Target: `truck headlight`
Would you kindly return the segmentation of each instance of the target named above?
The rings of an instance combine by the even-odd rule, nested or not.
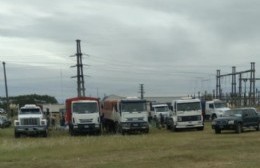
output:
[[[77,128],[78,128],[78,125],[75,125],[72,127]]]
[[[43,119],[41,122],[41,125],[46,125],[46,123]]]
[[[149,124],[145,122],[141,125],[144,127],[147,127],[148,125]]]
[[[182,117],[178,116],[177,120],[179,121],[177,122],[181,122],[182,121]]]
[[[122,127],[129,127],[129,124],[127,123],[122,123]]]
[[[20,125],[19,121],[15,121],[14,125],[15,123],[15,126],[19,126]]]

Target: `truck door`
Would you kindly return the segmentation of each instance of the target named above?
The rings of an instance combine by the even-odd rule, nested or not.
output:
[[[243,115],[242,113],[243,121],[243,125],[247,127],[250,126],[251,122],[250,120],[251,120],[250,116],[249,115],[249,111],[247,110],[243,110]]]
[[[249,115],[250,123],[251,126],[256,126],[258,123],[258,118],[256,113],[253,109],[249,109],[248,111]]]

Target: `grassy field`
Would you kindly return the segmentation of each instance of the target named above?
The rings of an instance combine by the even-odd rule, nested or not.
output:
[[[18,139],[13,138],[13,128],[0,129],[0,168],[70,168],[74,167],[79,168],[93,167],[102,168],[110,168],[121,167],[128,168],[133,167],[137,168],[150,167],[184,167],[201,168],[205,167],[218,168],[218,167],[225,168],[251,168],[260,166],[260,132],[252,131],[247,131],[241,134],[236,134],[232,132],[227,132],[217,135],[211,130],[209,122],[207,123],[204,131],[194,131],[194,130],[178,132],[171,132],[165,129],[159,130],[154,127],[148,135],[129,135],[125,136],[117,135],[89,136],[79,136],[73,137],[69,136],[67,132],[61,131],[51,131],[48,138],[25,137]]]

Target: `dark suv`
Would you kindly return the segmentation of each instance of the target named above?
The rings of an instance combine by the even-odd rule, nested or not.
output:
[[[257,113],[255,109],[256,108],[237,108],[235,109],[229,110],[225,112],[224,116],[213,120],[212,123],[212,129],[214,129],[216,134],[222,133],[220,132],[223,130],[235,130],[235,132],[239,134],[240,133],[245,129],[243,128],[255,128],[258,132],[260,128],[260,117]]]

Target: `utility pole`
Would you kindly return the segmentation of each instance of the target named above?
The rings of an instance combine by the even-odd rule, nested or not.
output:
[[[77,91],[78,97],[84,97],[85,95],[84,77],[83,71],[82,56],[81,49],[80,40],[76,40],[77,50],[76,56],[77,58],[77,62],[76,66],[71,66],[73,67],[77,67],[77,75],[72,77],[73,78],[77,78]]]
[[[139,93],[141,94],[141,99],[144,99],[144,92],[145,94],[144,90],[144,86],[143,88],[144,84],[140,84],[140,89]]]
[[[9,112],[9,98],[8,93],[7,80],[6,73],[5,62],[3,62],[3,66],[4,74],[5,85],[6,99],[6,111]]]

